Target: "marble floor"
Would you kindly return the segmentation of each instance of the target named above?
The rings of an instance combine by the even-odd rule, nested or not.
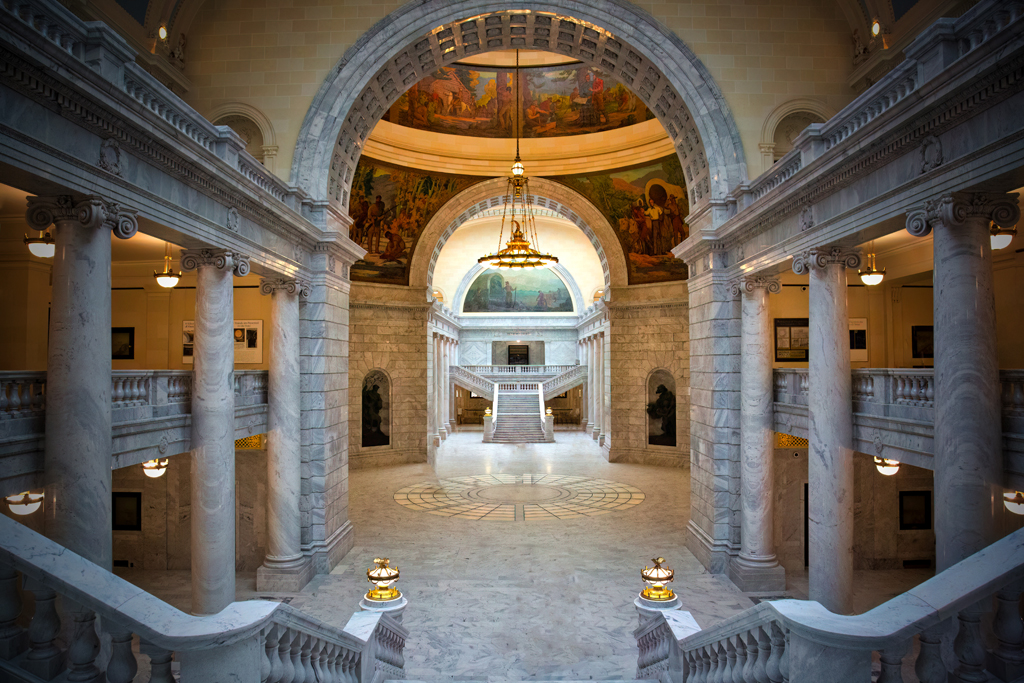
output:
[[[675,589],[700,626],[707,627],[754,604],[723,576],[709,574],[684,547],[690,500],[689,470],[606,463],[594,442],[580,432],[559,432],[553,444],[482,444],[478,433],[453,434],[439,449],[436,473],[425,464],[353,471],[350,475],[350,515],[356,534],[355,546],[330,575],[318,576],[299,594],[267,596],[255,592],[253,577],[239,576],[238,598],[270,597],[283,600],[331,624],[344,625],[368,587],[365,573],[375,557],[386,556],[402,571],[398,586],[410,602],[403,621],[411,633],[405,650],[407,678],[417,680],[469,680],[632,679],[636,665],[636,646],[631,633],[638,620],[632,602],[642,587],[638,571],[654,557],[663,556],[676,572]],[[538,518],[465,513],[483,503],[522,509],[564,496],[590,489],[590,500],[616,496],[602,514],[549,514]],[[121,574],[182,609],[189,607],[188,572],[133,572]],[[445,491],[438,509],[408,503],[413,491]],[[898,589],[904,579],[880,579],[887,593]],[[878,593],[859,597],[858,606],[879,604]],[[802,581],[798,575],[790,592],[799,597]],[[431,514],[452,506],[460,507],[455,514]]]

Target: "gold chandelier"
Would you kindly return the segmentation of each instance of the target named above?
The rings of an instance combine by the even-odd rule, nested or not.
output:
[[[516,155],[508,182],[502,216],[502,220],[497,252],[478,258],[478,263],[488,268],[522,269],[529,268],[546,268],[558,263],[558,258],[541,252],[537,234],[535,220],[531,205],[532,196],[529,191],[528,180],[519,152],[519,125],[518,116],[520,107],[519,92],[519,55],[516,49],[515,94],[515,119]],[[509,220],[510,238],[502,249],[506,220]]]

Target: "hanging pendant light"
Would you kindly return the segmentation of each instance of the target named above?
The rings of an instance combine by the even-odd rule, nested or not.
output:
[[[558,263],[558,258],[541,252],[531,203],[532,197],[529,191],[528,180],[519,152],[519,51],[516,50],[515,91],[515,120],[516,154],[508,181],[497,252],[478,258],[478,263],[489,268],[519,269],[532,268],[546,268]],[[509,220],[510,238],[502,248],[506,220]]]
[[[53,258],[55,254],[55,242],[50,232],[41,232],[40,236],[31,238],[25,235],[24,242],[32,255],[41,258]]]
[[[990,225],[990,242],[992,250],[1000,250],[1005,248],[1010,245],[1017,233],[1017,225],[1007,228],[1000,227],[993,222]]]
[[[865,269],[859,271],[860,278],[865,285],[869,286],[873,286],[881,283],[885,275],[886,271],[884,268],[880,270],[876,269],[875,256],[873,252],[867,254],[867,263]],[[873,248],[873,240],[872,242],[872,250]]]
[[[172,270],[170,262],[171,258],[170,253],[170,244],[166,242],[165,251],[165,267],[164,271],[160,273],[154,272],[154,276],[157,282],[161,287],[168,288],[174,288],[179,281],[181,276],[180,272],[177,273]]]

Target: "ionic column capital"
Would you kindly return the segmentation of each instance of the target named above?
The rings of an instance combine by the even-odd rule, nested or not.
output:
[[[766,276],[750,275],[744,275],[732,281],[730,287],[731,293],[733,297],[739,297],[743,292],[752,293],[758,289],[764,289],[769,293],[776,294],[781,291],[781,283],[779,279]]]
[[[859,249],[835,246],[831,247],[812,248],[794,256],[792,267],[793,272],[800,275],[806,274],[813,268],[825,270],[830,265],[842,265],[847,268],[858,268],[861,264],[861,254]]]
[[[985,193],[953,192],[925,202],[907,213],[906,229],[912,236],[923,237],[929,234],[936,223],[941,223],[948,226],[961,226],[968,220],[974,218],[993,222],[1000,227],[1007,228],[1014,226],[1020,219],[1021,214],[1016,194]]]
[[[272,294],[277,291],[282,291],[288,294],[297,294],[302,298],[308,298],[311,293],[311,284],[307,281],[298,279],[278,278],[261,278],[260,283],[260,288],[261,294],[268,295]]]
[[[127,239],[133,236],[138,230],[137,214],[135,210],[125,208],[115,202],[108,202],[97,196],[88,196],[77,200],[69,194],[56,196],[31,196],[27,198],[26,220],[32,228],[42,231],[59,222],[72,221],[79,223],[83,227],[97,229],[107,226],[119,239]]]
[[[202,266],[212,266],[220,270],[231,270],[239,277],[247,275],[250,270],[249,256],[243,255],[235,251],[224,249],[195,249],[191,250],[181,250],[180,266],[184,272],[191,272]]]

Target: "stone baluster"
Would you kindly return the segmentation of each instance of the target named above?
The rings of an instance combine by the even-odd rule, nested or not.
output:
[[[93,196],[77,200],[69,196],[29,197],[26,218],[30,227],[42,231],[54,226],[55,255],[52,266],[52,289],[47,356],[48,401],[45,417],[44,470],[45,489],[44,526],[48,537],[106,569],[112,569],[111,500],[111,362],[110,358],[111,290],[110,232],[120,239],[129,239],[138,229],[135,213]]]
[[[758,658],[758,642],[755,636],[752,632],[748,632],[740,636],[741,643],[745,643],[747,656],[743,671],[743,679],[744,683],[756,683],[757,679],[754,672]]]
[[[18,574],[9,566],[0,563],[0,659],[11,660],[23,650],[23,629],[18,625],[17,621],[22,611],[22,601],[18,586]]]
[[[747,650],[742,636],[738,634],[735,638],[734,650],[736,654],[736,662],[733,671],[732,680],[726,683],[745,683],[744,678],[744,672],[746,668],[747,656]]]
[[[943,621],[922,631],[919,635],[919,650],[915,665],[915,672],[920,683],[947,683],[948,675],[947,670],[942,658],[942,647],[941,638],[949,629],[949,621]]]
[[[278,626],[280,672],[277,683],[293,683],[295,676],[295,668],[291,657],[292,641],[296,638],[297,634],[282,626]]]
[[[725,640],[723,647],[725,654],[726,665],[722,674],[722,683],[733,683],[734,674],[736,670],[736,665],[737,655],[731,637]]]
[[[303,640],[300,656],[303,672],[303,681],[306,683],[320,683],[312,666],[312,654],[313,650],[316,646],[316,638],[307,634]]]
[[[266,671],[266,675],[261,675],[261,679],[263,683],[279,683],[282,675],[282,668],[279,649],[280,643],[280,638],[279,634],[280,628],[276,625],[272,625],[267,629],[264,640],[265,660],[264,667]]]
[[[144,641],[140,643],[140,652],[147,655],[150,660],[150,679],[149,683],[175,683],[171,665],[173,657],[173,652],[155,646]]]
[[[100,642],[96,629],[96,614],[92,611],[76,605],[66,611],[71,617],[74,622],[66,655],[69,669],[66,681],[78,683],[95,683],[102,680],[102,673],[95,663],[100,650]]]
[[[781,672],[781,664],[783,652],[785,648],[785,635],[781,628],[776,622],[772,622],[769,627],[770,635],[771,652],[765,668],[767,677],[771,683],[781,683],[783,678]]]
[[[132,632],[115,624],[105,625],[111,637],[111,653],[106,672],[108,683],[131,683],[134,679],[138,670],[137,660],[132,649]]]
[[[959,629],[954,641],[954,648],[959,664],[953,674],[952,679],[960,683],[986,683],[989,679],[985,672],[986,656],[983,637],[981,631],[981,616],[987,611],[988,601],[985,600],[958,613]]]
[[[313,569],[310,560],[301,552],[301,449],[299,311],[299,298],[308,298],[311,292],[309,283],[293,279],[261,278],[260,289],[262,294],[271,296],[271,353],[269,366],[267,453],[267,553],[263,565],[257,569],[257,589],[269,591],[298,592],[309,582]]]
[[[904,640],[879,652],[880,658],[880,674],[876,683],[903,683],[902,670],[902,661],[908,650],[911,641]]]
[[[1003,681],[1016,680],[1024,676],[1024,627],[1019,610],[1022,588],[1021,582],[1015,582],[997,592],[997,607],[992,626],[997,640],[996,649],[988,654],[988,670]]]
[[[994,288],[989,223],[1004,227],[1014,226],[1021,218],[1016,194],[950,193],[908,212],[907,231],[918,237],[933,232],[935,357],[934,362],[934,482],[937,571],[942,571],[987,546],[998,537],[999,494],[1002,482],[1002,434],[996,340]]]
[[[197,271],[192,409],[191,525],[192,611],[198,615],[215,614],[235,600],[235,479],[234,420],[235,416],[233,310],[233,275],[243,276],[249,273],[248,257],[221,248],[182,251],[181,267],[184,272]]]
[[[775,556],[773,528],[774,466],[773,379],[772,361],[773,337],[768,299],[769,294],[781,292],[781,283],[776,279],[758,276],[744,276],[732,284],[733,296],[742,296],[740,421],[741,433],[741,501],[742,511],[741,548],[738,557],[729,564],[729,576],[742,591],[769,591],[785,589],[785,572]]]
[[[790,655],[791,631],[787,628],[785,632],[782,655],[780,661],[780,672],[784,683],[789,683],[790,679]]]
[[[839,615],[852,613],[854,487],[853,458],[853,414],[847,307],[847,269],[860,266],[860,252],[835,247],[810,250],[793,257],[793,271],[798,274],[809,273],[809,340],[811,350],[808,373],[809,453],[809,597]]]
[[[756,635],[758,652],[753,671],[755,683],[769,683],[769,678],[767,672],[767,668],[770,655],[771,646],[769,637],[762,627],[758,627],[755,631]]]
[[[35,610],[28,628],[29,650],[20,666],[37,677],[47,681],[52,679],[64,669],[64,656],[56,641],[61,629],[61,621],[56,609],[56,592],[46,586],[27,580],[25,590],[33,593],[35,600]]]
[[[302,649],[308,636],[295,630],[291,643],[291,650],[289,654],[292,663],[293,677],[291,683],[316,683],[312,681],[306,681],[306,670],[302,660]]]

